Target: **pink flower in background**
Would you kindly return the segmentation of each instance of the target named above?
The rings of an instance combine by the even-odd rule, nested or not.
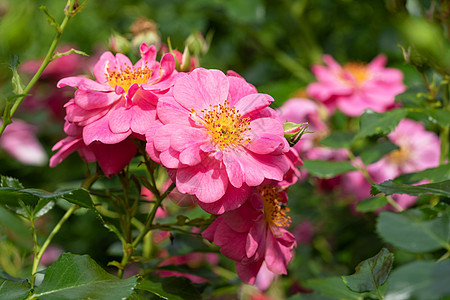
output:
[[[420,171],[425,169],[438,167],[440,158],[440,141],[437,135],[432,132],[427,131],[422,123],[407,119],[401,120],[395,130],[388,135],[389,140],[400,148],[393,151],[378,161],[368,166],[368,171],[373,180],[377,183],[393,179],[402,174]],[[359,171],[355,171],[344,174],[343,187],[348,194],[354,194],[359,201],[370,196],[370,185],[364,177]],[[417,197],[404,194],[396,194],[391,197],[403,208],[407,208],[415,203]]]
[[[36,137],[36,128],[33,126],[25,122],[18,119],[13,119],[13,123],[8,125],[3,133],[0,137],[0,147],[17,160],[22,163],[27,165],[38,166],[45,165],[48,161],[48,157],[44,149]]]
[[[72,53],[58,58],[50,63],[43,72],[36,85],[31,91],[31,96],[28,96],[22,104],[20,109],[31,110],[49,110],[56,119],[63,120],[65,115],[64,104],[72,98],[68,94],[69,88],[56,89],[56,84],[61,78],[75,74],[80,74],[87,69],[88,63],[88,59],[78,54]],[[26,61],[20,65],[20,72],[32,75],[36,73],[42,63],[42,59],[33,59]],[[64,45],[56,51],[62,53],[68,51],[72,48],[70,45]]]
[[[181,193],[195,195],[203,209],[212,214],[219,214],[238,207],[247,199],[251,186],[258,186],[266,179],[281,181],[291,166],[286,154],[290,149],[284,135],[282,124],[277,118],[273,110],[268,107],[273,100],[269,95],[257,93],[256,89],[241,78],[234,76],[227,76],[220,71],[197,68],[189,74],[178,78],[168,96],[160,98],[157,109],[160,124],[155,124],[147,133],[147,151],[152,159],[159,162],[169,170],[169,175]]]
[[[385,67],[387,59],[385,55],[380,54],[368,64],[356,63],[351,62],[341,66],[329,55],[324,55],[323,60],[327,66],[317,65],[312,66],[312,70],[319,82],[311,83],[307,88],[308,94],[315,99],[325,104],[332,112],[337,108],[341,110],[346,115],[354,117],[361,115],[365,109],[371,109],[377,112],[383,112],[394,107],[395,96],[404,92],[406,88],[403,82],[403,75],[400,70]]]
[[[209,253],[193,252],[185,255],[171,256],[159,263],[157,266],[159,268],[167,266],[177,266],[184,265],[192,269],[198,268],[203,265],[209,267],[212,265],[217,265],[219,261],[218,253]],[[171,270],[158,269],[153,272],[161,277],[169,277],[171,276],[188,278],[190,280],[194,283],[202,283],[209,282],[209,279],[190,273]]]
[[[295,237],[284,228],[290,224],[290,219],[286,214],[287,194],[275,186],[265,186],[253,189],[252,195],[242,206],[234,210],[226,212],[218,217],[202,234],[202,236],[220,246],[220,252],[227,257],[236,261],[236,268],[241,281],[254,285],[258,277],[261,287],[266,287],[272,273],[276,275],[287,273],[287,265],[293,257],[293,249],[296,245]]]
[[[94,67],[94,73],[96,81],[83,77],[68,77],[59,81],[58,87],[71,86],[77,88],[74,98],[66,104],[66,121],[77,125],[82,128],[82,135],[84,143],[88,145],[95,141],[107,144],[114,144],[122,141],[132,134],[138,136],[143,136],[156,117],[156,106],[159,96],[163,95],[169,88],[174,74],[174,57],[170,53],[163,56],[160,63],[156,61],[156,50],[154,46],[148,47],[145,43],[140,46],[141,58],[134,66],[128,58],[120,53],[115,56],[109,52],[104,52]]]

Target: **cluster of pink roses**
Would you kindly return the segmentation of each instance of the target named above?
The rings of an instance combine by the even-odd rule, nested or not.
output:
[[[220,251],[226,256],[236,261],[239,276],[245,282],[252,284],[264,273],[273,276],[286,273],[286,266],[292,258],[292,252],[296,244],[295,237],[284,228],[290,223],[285,206],[287,199],[285,192],[286,187],[295,182],[298,171],[295,167],[301,163],[296,150],[290,147],[284,136],[282,120],[268,105],[274,100],[268,95],[259,93],[254,87],[232,71],[227,75],[220,71],[197,68],[187,73],[176,71],[174,57],[169,53],[163,55],[159,63],[156,59],[156,47],[142,44],[140,48],[141,58],[134,66],[127,57],[121,54],[104,53],[94,67],[95,80],[82,77],[67,77],[58,82],[58,87],[68,86],[77,87],[74,97],[66,103],[65,130],[67,136],[52,148],[59,151],[49,161],[53,168],[75,150],[88,162],[97,161],[105,174],[111,176],[121,171],[137,153],[136,140],[146,141],[146,150],[151,159],[166,168],[170,178],[180,193],[194,196],[197,203],[207,212],[219,216],[202,235],[220,247]]]
[[[321,65],[315,65],[312,69],[318,81],[308,85],[307,92],[309,96],[317,101],[305,98],[294,98],[287,101],[278,111],[283,120],[297,123],[308,122],[308,129],[315,134],[305,135],[295,147],[304,159],[335,160],[340,161],[349,159],[347,149],[328,148],[318,144],[320,140],[330,133],[326,123],[337,108],[350,117],[358,117],[367,109],[371,109],[377,112],[384,112],[399,105],[395,101],[395,97],[404,91],[403,74],[399,70],[392,68],[385,68],[386,60],[385,55],[379,55],[370,64],[355,63],[351,62],[341,66],[330,55],[324,55],[323,59],[328,67]],[[377,183],[392,179],[404,173],[415,172],[438,166],[440,154],[440,141],[436,134],[427,131],[422,123],[404,118],[398,125],[396,129],[387,136],[390,141],[400,147],[378,161],[367,166],[367,170],[373,181]],[[317,180],[319,187],[328,190],[339,186],[344,195],[350,195],[358,202],[370,196],[370,184],[361,171],[353,171],[337,177],[325,180]],[[397,194],[392,196],[400,207],[407,208],[416,202],[417,197]],[[357,159],[354,164],[361,164]]]

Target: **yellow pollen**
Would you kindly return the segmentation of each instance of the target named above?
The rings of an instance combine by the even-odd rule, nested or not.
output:
[[[400,149],[395,150],[389,153],[387,157],[388,160],[394,164],[398,165],[402,165],[410,160],[411,156],[411,154],[409,148],[407,147],[401,146]]]
[[[244,145],[250,141],[250,137],[245,137],[245,134],[251,129],[249,126],[250,122],[250,118],[242,118],[238,111],[233,107],[230,108],[228,100],[225,100],[224,105],[210,105],[210,108],[202,110],[203,116],[203,120],[200,121],[206,128],[212,139],[213,145],[221,150],[225,148],[240,145]],[[198,118],[194,109],[193,111],[192,109],[191,116]]]
[[[367,67],[364,63],[350,62],[343,66],[343,69],[348,72],[355,78],[358,83],[361,83],[368,79],[369,75],[370,75],[368,71]]]
[[[277,187],[273,186],[266,186],[259,189],[260,196],[263,199],[264,213],[267,224],[274,225],[278,227],[288,227],[291,222],[291,218],[285,214],[290,210],[283,205],[280,193]]]
[[[121,68],[120,71],[114,70],[108,70],[105,74],[107,78],[109,84],[113,89],[117,85],[121,86],[127,93],[129,89],[134,83],[141,84],[147,84],[152,74],[152,70],[146,66],[138,68],[127,66],[125,68]]]

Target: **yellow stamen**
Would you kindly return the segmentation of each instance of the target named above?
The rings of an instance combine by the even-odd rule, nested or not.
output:
[[[361,83],[368,79],[369,75],[370,75],[368,71],[367,67],[364,63],[350,62],[343,66],[343,69],[348,72],[355,78],[358,83]]]
[[[209,109],[205,109],[201,111],[203,114],[203,118],[201,119],[197,116],[196,111],[192,109],[191,116],[194,120],[198,121],[204,125],[212,139],[213,145],[221,150],[225,148],[239,145],[243,145],[249,142],[250,138],[244,135],[251,129],[249,126],[250,122],[250,118],[242,118],[238,111],[233,107],[230,108],[228,100],[226,100],[223,105],[211,105]]]
[[[109,70],[108,68],[106,75],[109,84],[113,89],[117,85],[121,86],[127,93],[131,86],[135,83],[139,84],[147,84],[152,74],[152,70],[151,70],[146,66],[138,68],[131,67],[127,65],[125,68],[121,67],[120,71],[116,70]]]
[[[400,149],[395,150],[389,153],[387,157],[388,160],[394,164],[398,165],[402,165],[410,160],[411,156],[411,153],[409,147],[402,146]]]
[[[282,201],[282,197],[278,188],[274,186],[266,186],[259,189],[260,196],[263,200],[264,212],[266,222],[272,225],[279,227],[288,227],[291,222],[291,218],[285,214],[290,210],[284,206]]]

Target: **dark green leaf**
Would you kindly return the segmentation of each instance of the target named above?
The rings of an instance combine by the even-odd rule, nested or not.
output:
[[[367,198],[357,204],[356,209],[361,212],[369,212],[374,211],[385,206],[387,204],[387,200],[385,195],[381,195],[379,196]]]
[[[306,285],[314,290],[315,292],[325,296],[331,297],[335,299],[361,299],[361,294],[353,292],[354,291],[349,290],[340,277],[329,277],[322,279],[312,279],[307,281]]]
[[[137,277],[134,276],[126,279],[120,279],[108,273],[99,266],[96,262],[86,255],[81,256],[67,253],[61,255],[57,261],[47,268],[42,284],[35,289],[35,297],[44,300],[85,299],[97,299],[114,300],[125,299],[131,295],[137,284]]]
[[[429,261],[416,261],[400,267],[394,270],[390,276],[389,283],[384,300],[410,299],[421,300],[430,300],[441,299],[446,296],[450,296],[450,260],[446,260],[437,263]]]
[[[422,180],[427,179],[433,182],[438,182],[444,180],[450,180],[450,164],[446,164],[438,167],[434,168],[427,169],[419,172],[404,174],[398,177],[393,180],[395,182],[409,184],[415,183]]]
[[[327,147],[334,148],[350,148],[353,142],[354,137],[355,133],[351,132],[341,131],[335,131],[337,132],[332,132],[331,134],[320,141],[321,144]]]
[[[346,161],[332,161],[310,160],[305,160],[303,167],[311,174],[320,178],[331,178],[343,173],[356,170],[356,168]]]
[[[407,109],[397,109],[389,111],[382,113],[377,113],[371,110],[367,110],[361,117],[360,122],[360,131],[356,135],[354,140],[374,135],[385,135],[389,133],[394,130],[400,121],[405,117],[407,113]]]
[[[58,197],[60,197],[70,202],[70,203],[78,205],[82,207],[89,208],[93,209],[94,208],[92,200],[90,195],[88,191],[82,188],[81,188],[70,191],[58,194]]]
[[[394,259],[394,255],[387,250],[388,249],[383,248],[377,255],[361,262],[356,268],[356,272],[352,275],[346,276],[342,276],[344,283],[352,290],[359,293],[363,292],[367,292],[374,291],[380,288],[380,286],[384,284],[391,270]]]
[[[388,195],[395,194],[405,194],[414,195],[427,194],[427,193],[446,197],[450,197],[450,180],[445,181],[426,184],[412,186],[412,185],[401,184],[393,182],[392,180],[388,180],[379,184],[373,184],[371,191],[372,196],[382,192]]]
[[[445,212],[440,216],[431,220],[425,219],[423,213],[419,210],[413,208],[402,213],[385,212],[381,212],[377,221],[377,232],[384,240],[394,246],[409,252],[418,253],[422,253],[437,250],[443,248],[450,249],[450,220],[448,212]]]
[[[363,162],[367,165],[371,164],[377,161],[390,152],[399,148],[398,146],[389,141],[383,141],[373,145],[371,145],[366,149],[359,154],[359,155]]]
[[[158,296],[163,299],[177,300],[181,299],[188,300],[196,300],[201,298],[199,291],[192,285],[189,279],[182,277],[168,277],[166,278],[161,278],[161,282],[155,282],[148,280],[141,282],[136,288],[150,292]]]
[[[26,298],[28,296],[30,288],[29,284],[26,282],[20,282],[0,279],[0,299],[5,300],[22,300]]]

